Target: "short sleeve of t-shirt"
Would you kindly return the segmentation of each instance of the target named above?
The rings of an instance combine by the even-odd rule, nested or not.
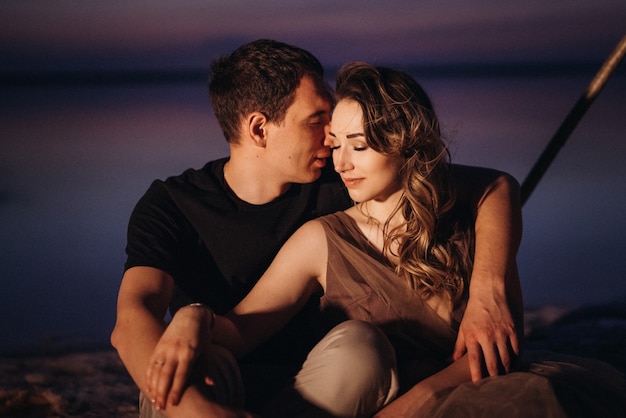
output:
[[[168,194],[162,181],[157,180],[153,182],[149,189],[138,202],[133,211],[129,222],[126,248],[127,258],[125,269],[137,266],[148,266],[157,268],[166,272],[175,277],[180,273],[181,268],[180,263],[184,258],[185,248],[196,234],[172,199]]]

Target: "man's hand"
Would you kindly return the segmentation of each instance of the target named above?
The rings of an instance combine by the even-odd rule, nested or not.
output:
[[[208,307],[190,306],[181,308],[175,315],[159,341],[150,359],[146,375],[147,389],[147,394],[157,409],[164,409],[168,404],[177,405],[186,386],[191,372],[191,367],[199,356],[210,343],[210,326],[212,319],[212,313]],[[207,384],[213,384],[208,379]]]
[[[491,376],[509,372],[513,360],[519,353],[519,343],[513,319],[505,300],[500,301],[490,298],[475,294],[470,298],[461,323],[453,355],[455,362],[467,352],[472,381],[476,382],[485,376],[484,372]]]

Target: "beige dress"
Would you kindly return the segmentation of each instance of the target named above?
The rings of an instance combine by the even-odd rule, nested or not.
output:
[[[322,311],[333,324],[348,319],[358,319],[376,324],[385,332],[396,350],[401,384],[404,391],[425,377],[442,369],[449,363],[457,335],[462,309],[452,313],[450,318],[442,318],[418,295],[401,282],[390,263],[369,243],[352,218],[342,212],[319,218],[324,226],[327,238],[329,257],[326,281],[326,291],[320,302]],[[507,375],[484,379],[477,384],[469,382],[443,394],[433,410],[427,412],[430,417],[626,417],[626,385],[620,372],[603,362],[547,353],[530,353],[519,371]]]

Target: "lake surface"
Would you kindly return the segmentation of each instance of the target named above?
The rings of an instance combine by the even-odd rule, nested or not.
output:
[[[0,238],[0,351],[22,347],[106,343],[114,322],[116,294],[123,271],[126,225],[133,206],[154,179],[177,174],[189,167],[200,167],[207,161],[227,154],[227,147],[209,107],[208,94],[203,82],[156,85],[2,87],[0,102]],[[626,299],[626,259],[624,252],[626,200],[626,78],[622,73],[612,79],[589,110],[524,207],[524,236],[518,259],[526,306],[596,304]],[[592,76],[561,77],[420,78],[431,97],[450,141],[454,162],[492,167],[508,171],[522,182],[547,143],[588,84]]]

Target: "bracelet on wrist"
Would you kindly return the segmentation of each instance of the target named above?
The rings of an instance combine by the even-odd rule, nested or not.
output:
[[[187,305],[185,306],[192,307],[203,308],[209,312],[210,316],[209,326],[209,330],[213,330],[215,323],[216,319],[215,318],[215,314],[211,307],[203,303],[196,302]]]

